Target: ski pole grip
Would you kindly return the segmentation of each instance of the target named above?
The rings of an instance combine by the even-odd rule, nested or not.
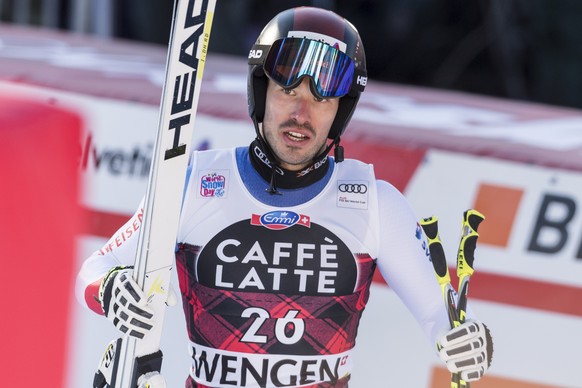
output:
[[[432,217],[421,219],[420,224],[428,240],[430,256],[434,267],[435,272],[439,280],[439,284],[442,281],[450,281],[450,277],[448,273],[448,268],[444,251],[438,232],[438,221],[437,217],[433,216]]]
[[[461,242],[459,250],[459,261],[458,266],[461,273],[466,273],[470,275],[473,271],[474,257],[477,241],[479,235],[477,231],[480,224],[485,218],[483,214],[474,209],[469,209],[463,213],[463,229]]]

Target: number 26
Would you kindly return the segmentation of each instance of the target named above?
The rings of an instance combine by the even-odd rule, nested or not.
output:
[[[288,310],[284,317],[276,319],[275,328],[275,337],[281,344],[289,345],[297,343],[302,337],[305,331],[305,322],[296,316],[299,314],[299,310]],[[241,315],[244,318],[255,318],[248,329],[241,338],[241,342],[266,343],[268,339],[267,335],[257,334],[267,319],[271,318],[269,312],[263,308],[251,307],[244,310]],[[287,334],[285,330],[289,325],[293,325],[293,329],[291,333]]]

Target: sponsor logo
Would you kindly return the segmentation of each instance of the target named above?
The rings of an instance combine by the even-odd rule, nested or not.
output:
[[[226,190],[226,177],[217,173],[212,173],[202,176],[200,184],[200,196],[207,198],[220,198],[225,196]]]
[[[263,54],[263,50],[259,49],[253,49],[251,50],[250,50],[248,58],[251,59],[259,59],[261,58]]]
[[[347,44],[333,37],[327,35],[309,31],[289,31],[288,37],[299,38],[304,38],[322,42],[327,44],[335,48],[336,48],[345,53],[347,49]]]
[[[242,220],[226,228],[217,234],[204,246],[196,260],[196,276],[201,285],[214,288],[238,291],[271,292],[298,295],[351,295],[358,285],[358,271],[357,260],[342,239],[320,225],[309,220],[309,217],[291,212],[276,211],[261,215],[253,215],[252,220]]]
[[[312,165],[298,173],[297,174],[298,177],[301,177],[306,175],[313,171],[318,169],[326,164],[327,160],[327,158],[325,158],[321,160]]]
[[[93,170],[97,172],[104,170],[111,176],[118,177],[142,178],[147,179],[149,173],[153,151],[153,144],[147,144],[136,146],[132,150],[126,149],[109,147],[94,143],[93,133],[89,133],[84,142],[81,163],[81,167],[83,171]]]
[[[273,167],[268,158],[266,154],[257,146],[254,147],[254,152],[261,162],[268,166],[269,168],[273,168]],[[284,175],[284,172],[278,167],[276,167],[276,172],[280,175]]]
[[[112,364],[115,359],[116,351],[116,343],[114,342],[115,343],[110,343],[107,348],[101,362],[102,364],[105,368],[109,368]]]
[[[368,189],[367,185],[363,184],[356,184],[342,183],[344,184],[340,184],[338,188],[340,192],[345,193],[350,193],[363,194],[367,193]]]
[[[105,174],[113,178],[128,179],[126,178],[147,180],[149,174],[153,153],[153,144],[150,142],[142,144],[136,145],[131,148],[124,146],[106,144],[102,141],[95,141],[93,133],[89,132],[84,140],[82,145],[81,168],[83,173]],[[204,139],[194,148],[198,150],[210,149],[210,139]]]
[[[421,249],[422,249],[424,253],[426,258],[432,263],[432,259],[430,255],[430,251],[426,240],[422,238],[423,234],[423,232],[420,224],[417,221],[416,225],[415,236],[421,243]]]
[[[111,252],[116,248],[120,247],[129,239],[136,234],[141,226],[144,212],[143,208],[140,208],[138,212],[133,216],[131,220],[126,223],[125,229],[119,229],[114,236],[110,238],[106,245],[101,248],[98,252],[99,255],[104,255],[109,252]]]
[[[191,342],[191,351],[193,363],[190,374],[198,381],[210,386],[228,386],[245,387],[272,386],[281,387],[314,385],[324,381],[333,384],[337,383],[347,372],[350,366],[349,354],[286,357],[281,355],[258,355],[211,349]]]
[[[151,285],[149,290],[147,294],[147,297],[148,303],[151,303],[155,295],[156,294],[161,295],[165,295],[166,293],[163,280],[160,274],[158,274],[156,278],[152,284]]]
[[[418,224],[417,222],[416,227],[415,235],[418,240],[421,240],[422,236],[422,231],[421,227],[419,223]]]
[[[364,76],[358,76],[356,81],[358,85],[364,86],[365,87],[367,85],[368,77]]]
[[[307,227],[311,227],[310,216],[303,215],[288,211],[273,211],[261,215],[253,214],[251,218],[251,225],[262,226],[272,230],[279,230],[286,229],[296,224]]]
[[[338,189],[337,206],[339,207],[359,209],[368,209],[368,201],[369,181],[339,181],[337,191]]]
[[[189,0],[187,5],[189,13],[180,27],[185,34],[177,34],[186,37],[175,44],[181,48],[171,55],[177,55],[178,62],[176,64],[177,75],[174,82],[170,82],[174,89],[170,91],[172,96],[170,116],[164,119],[169,121],[164,124],[169,131],[173,131],[173,136],[167,135],[162,137],[167,144],[165,146],[164,161],[188,154],[187,145],[181,142],[181,136],[187,128],[191,130],[193,123],[191,119],[195,109],[193,108],[195,87],[196,82],[200,82],[202,71],[200,64],[204,64],[208,47],[208,32],[204,26],[206,19],[206,13],[199,12],[195,14],[194,0]]]
[[[529,222],[533,225],[525,243],[525,247],[528,252],[532,252],[549,255],[563,254],[565,250],[575,248],[566,254],[582,260],[582,242],[574,245],[568,243],[577,237],[573,232],[576,228],[576,215],[579,198],[569,194],[553,191],[540,193],[538,204],[532,213],[533,217]],[[522,188],[488,184],[481,184],[478,189],[474,207],[487,216],[487,220],[479,230],[479,243],[502,247],[508,247],[517,222],[518,211],[526,191]],[[504,204],[504,212],[496,211],[500,203]]]

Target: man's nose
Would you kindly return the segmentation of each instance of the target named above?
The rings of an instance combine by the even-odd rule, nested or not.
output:
[[[309,121],[310,116],[311,112],[311,105],[315,97],[312,95],[309,83],[309,79],[306,77],[302,82],[296,89],[297,98],[294,99],[294,105],[292,113],[293,117],[297,119],[300,122]]]

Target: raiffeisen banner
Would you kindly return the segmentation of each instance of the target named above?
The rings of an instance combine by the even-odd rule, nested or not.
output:
[[[473,311],[493,329],[495,344],[494,364],[478,387],[581,387],[576,361],[582,344],[582,249],[582,150],[582,111],[381,83],[371,80],[343,140],[347,156],[374,164],[379,178],[390,181],[409,198],[419,218],[435,215],[439,218],[440,234],[452,270],[461,233],[461,219],[464,209],[475,208],[487,216],[481,227],[469,297]],[[120,227],[136,209],[145,191],[157,123],[166,52],[164,47],[125,42],[105,41],[48,31],[0,26],[0,93],[33,99],[77,112],[83,118],[84,130],[80,143],[79,169],[83,183],[82,204],[91,218],[85,230],[79,230],[77,262],[69,273],[76,273],[82,261]],[[360,326],[354,364],[353,387],[444,387],[450,376],[399,299],[378,276]],[[247,112],[245,59],[208,54],[195,132],[195,145],[200,149],[246,145],[255,135]],[[66,365],[53,365],[63,371],[66,388],[90,387],[97,364],[108,342],[119,336],[110,323],[74,302],[71,288],[71,308],[54,314],[69,314],[68,351],[54,360],[67,359]],[[190,366],[185,324],[180,307],[168,309],[163,340],[164,361],[163,370],[170,387],[182,387]],[[61,281],[72,285],[72,279],[46,276],[46,303],[50,303],[50,284]],[[30,359],[23,359],[15,373],[30,373]],[[8,277],[14,290],[21,286],[22,277]],[[17,335],[1,330],[3,336]]]

